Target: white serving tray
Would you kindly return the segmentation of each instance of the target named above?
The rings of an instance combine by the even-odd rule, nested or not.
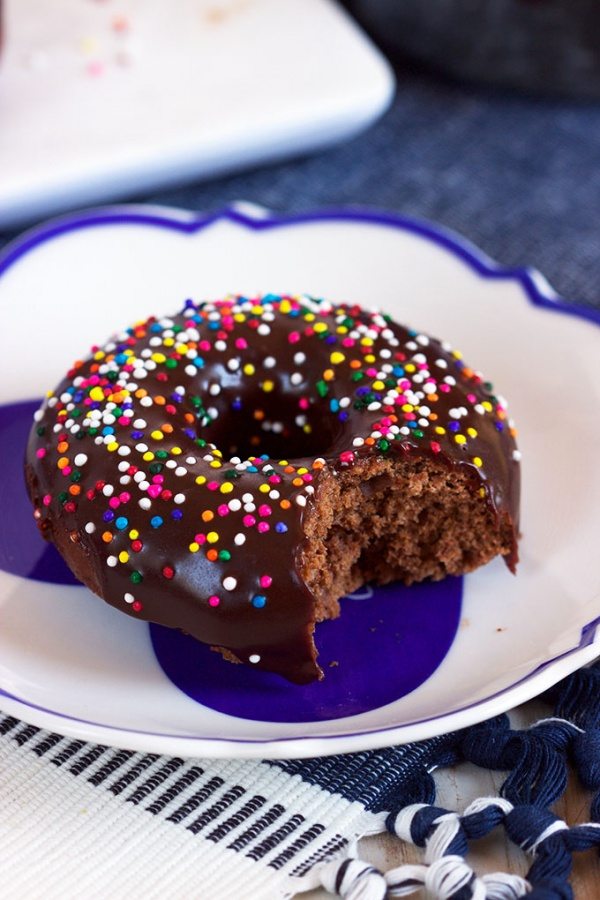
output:
[[[394,80],[387,62],[340,7],[327,0],[122,0],[117,4],[107,0],[8,0],[4,9],[4,45],[0,62],[0,229],[87,203],[109,200],[313,150],[349,137],[368,126],[387,108],[393,94]]]

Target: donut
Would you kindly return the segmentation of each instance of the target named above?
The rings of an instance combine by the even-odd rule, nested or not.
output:
[[[400,325],[381,311],[300,296],[270,294],[185,304],[177,315],[148,318],[117,334],[74,364],[35,415],[26,453],[26,480],[40,532],[54,543],[78,579],[113,606],[132,616],[179,629],[222,653],[226,659],[261,668],[299,684],[322,678],[313,637],[316,622],[339,615],[341,598],[364,583],[413,582],[467,573],[501,555],[512,572],[516,567],[519,511],[519,453],[506,401],[446,343]]]

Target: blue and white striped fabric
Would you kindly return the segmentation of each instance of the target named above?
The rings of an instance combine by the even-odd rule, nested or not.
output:
[[[347,900],[371,900],[407,896],[425,886],[429,896],[457,900],[513,900],[526,896],[534,900],[565,900],[573,895],[568,884],[573,852],[600,845],[600,802],[597,794],[592,803],[592,823],[569,828],[547,809],[567,788],[567,760],[572,760],[585,787],[600,792],[600,667],[577,672],[552,691],[556,714],[522,731],[511,730],[506,715],[458,733],[407,746],[311,760],[265,761],[181,759],[99,746],[53,734],[0,714],[0,892],[3,900],[33,900],[190,898],[276,900],[320,885]],[[480,798],[460,813],[436,807],[432,769],[464,760],[509,772],[500,798]],[[499,873],[478,877],[464,861],[469,840],[481,837],[499,826],[534,859],[527,876]],[[423,862],[383,873],[357,859],[355,844],[360,836],[386,831],[423,848]]]

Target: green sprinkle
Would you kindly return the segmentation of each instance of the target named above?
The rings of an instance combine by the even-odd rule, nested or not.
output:
[[[135,584],[138,584],[142,582],[143,578],[140,572],[136,570],[135,570],[131,573],[130,578],[131,582]]]

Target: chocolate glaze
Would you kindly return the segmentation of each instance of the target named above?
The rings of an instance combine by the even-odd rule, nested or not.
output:
[[[238,298],[196,305],[190,302],[173,318],[151,319],[117,335],[83,362],[77,362],[42,407],[29,437],[26,466],[29,490],[42,535],[54,541],[77,576],[112,605],[134,616],[180,629],[238,659],[303,683],[322,677],[313,641],[315,598],[303,582],[297,562],[304,543],[304,517],[316,507],[323,473],[335,475],[367,455],[434,456],[450,466],[466,466],[495,514],[513,525],[513,546],[505,561],[513,571],[517,558],[519,471],[513,428],[505,413],[505,403],[446,345],[392,322],[381,314],[349,306],[272,295],[252,299]]]

